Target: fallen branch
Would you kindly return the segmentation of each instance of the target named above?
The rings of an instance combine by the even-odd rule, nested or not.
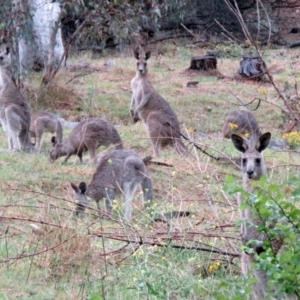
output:
[[[200,251],[225,255],[236,257],[240,257],[240,253],[234,253],[226,251],[221,250],[214,247],[207,248],[203,247],[190,246],[182,245],[176,245],[171,244],[172,239],[168,239],[168,243],[163,244],[163,243],[154,242],[146,241],[141,238],[141,236],[139,240],[134,239],[132,240],[128,238],[127,239],[114,236],[108,236],[104,234],[96,233],[90,233],[90,235],[100,237],[104,237],[108,239],[116,240],[121,241],[132,244],[144,245],[162,247],[170,247],[176,249],[193,250]]]
[[[293,48],[300,47],[300,41],[293,43],[288,46],[289,48]]]

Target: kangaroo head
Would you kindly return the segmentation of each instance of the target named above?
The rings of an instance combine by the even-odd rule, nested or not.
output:
[[[11,64],[10,49],[7,45],[8,44],[4,44],[6,43],[0,45],[0,67],[7,67]]]
[[[148,70],[147,69],[147,61],[151,56],[151,51],[145,51],[147,52],[143,54],[137,49],[135,49],[133,53],[135,58],[137,59],[137,72],[141,74],[146,75]]]
[[[55,146],[52,150],[51,148],[50,155],[50,163],[54,163],[59,157],[56,147]]]
[[[82,200],[86,199],[86,193],[87,187],[85,182],[81,182],[78,186],[71,182],[71,186],[75,192],[75,200],[81,201]]]
[[[81,182],[78,187],[73,183],[71,181],[71,186],[75,192],[74,199],[77,203],[77,206],[75,210],[76,215],[77,215],[81,212],[84,212],[85,210],[85,205],[87,205],[87,197],[86,193],[87,187],[85,182]]]
[[[263,134],[258,138],[254,137],[253,139],[247,140],[235,134],[231,134],[231,139],[233,143],[235,148],[242,153],[242,170],[243,174],[247,179],[251,179],[258,180],[262,176],[263,176],[266,170],[264,161],[262,153],[268,146],[271,138],[271,133],[268,132]]]
[[[50,162],[52,163],[56,161],[61,155],[61,152],[62,144],[59,144],[57,141],[56,137],[53,136],[51,139],[51,142],[53,147],[50,151]]]

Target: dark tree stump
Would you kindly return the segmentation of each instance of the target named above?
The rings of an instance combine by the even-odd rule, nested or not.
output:
[[[265,73],[265,65],[263,61],[257,56],[244,56],[242,61],[240,63],[240,67],[238,73],[241,75],[250,79],[258,79],[258,80],[262,79],[262,78]]]
[[[196,70],[205,71],[217,69],[217,59],[215,55],[209,54],[204,55],[206,56],[196,56],[191,58],[191,63],[189,69]]]

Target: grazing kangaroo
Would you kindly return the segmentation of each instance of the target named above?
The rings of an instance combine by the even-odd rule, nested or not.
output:
[[[37,111],[39,112],[36,112],[31,115],[31,119],[30,128],[31,136],[35,138],[35,148],[39,150],[40,150],[41,146],[41,142],[43,133],[45,132],[56,133],[56,138],[58,143],[62,143],[63,131],[62,125],[61,124],[57,116],[51,113],[42,111]]]
[[[83,152],[89,151],[91,160],[94,160],[96,156],[96,149],[103,145],[107,147],[111,144],[115,145],[116,149],[123,149],[122,141],[117,131],[111,123],[103,119],[99,118],[89,118],[80,122],[72,131],[69,136],[64,143],[57,143],[55,136],[51,139],[53,146],[52,150],[50,152],[50,162],[53,162],[59,158],[63,156],[67,156],[63,162],[64,165],[71,155],[76,155],[79,157],[81,164],[83,162],[82,156]]]
[[[254,135],[257,137],[261,135],[262,134],[257,122],[255,118],[251,112],[243,110],[235,110],[237,111],[232,111],[226,118],[223,127],[222,131],[224,137],[229,139],[233,133],[245,136],[250,137],[250,135]]]
[[[27,101],[22,95],[12,79],[11,71],[8,69],[11,63],[10,52],[10,48],[5,44],[0,45],[0,46],[0,120],[4,130],[8,138],[8,146],[9,150],[23,150],[29,152],[34,152],[34,148],[30,142],[30,133],[29,129],[30,123],[30,109]]]
[[[132,96],[130,110],[131,115],[135,123],[141,118],[146,125],[148,135],[151,140],[153,148],[153,156],[156,157],[159,155],[160,148],[169,145],[174,146],[177,152],[183,155],[191,155],[181,140],[179,123],[176,115],[167,101],[155,91],[148,76],[147,61],[151,57],[151,52],[147,51],[145,55],[141,55],[138,50],[134,50],[134,56],[137,60],[136,76],[131,80]]]
[[[112,209],[112,202],[115,198],[115,196],[121,193],[125,195],[125,218],[130,221],[131,217],[131,203],[134,193],[140,184],[143,192],[143,203],[150,204],[153,198],[152,183],[148,176],[146,167],[142,159],[138,154],[131,150],[114,150],[101,156],[100,156],[97,169],[93,176],[92,180],[87,187],[83,181],[78,188],[75,184],[71,183],[71,185],[75,192],[75,200],[79,201],[79,205],[81,205],[81,212],[83,209],[87,202],[87,196],[95,200],[100,214],[99,200],[105,199],[105,203],[106,211],[110,213]]]

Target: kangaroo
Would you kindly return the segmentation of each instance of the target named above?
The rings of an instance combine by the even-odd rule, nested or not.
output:
[[[116,149],[123,149],[123,145],[120,137],[117,131],[110,122],[100,118],[89,118],[80,122],[72,131],[69,136],[64,143],[58,143],[55,137],[52,137],[51,142],[52,140],[53,147],[50,152],[50,162],[54,162],[60,157],[67,156],[63,162],[63,164],[66,163],[70,156],[75,155],[79,157],[81,163],[83,163],[82,156],[83,152],[89,151],[90,155],[91,161],[95,159],[96,155],[96,149],[103,145],[107,147],[111,144],[115,145]]]
[[[90,183],[86,186],[85,182],[81,182],[78,187],[74,183],[70,183],[75,192],[75,200],[78,201],[82,211],[87,202],[87,197],[89,197],[96,201],[98,210],[100,215],[100,210],[99,201],[105,199],[106,212],[110,213],[112,209],[112,202],[115,198],[115,196],[121,193],[125,195],[125,218],[130,221],[131,217],[131,203],[134,193],[140,184],[143,192],[143,203],[149,205],[153,199],[152,182],[148,176],[146,167],[142,159],[138,154],[131,150],[114,150],[101,156],[100,156],[97,169]]]
[[[254,193],[255,191],[251,184],[251,180],[258,180],[265,174],[266,170],[265,162],[262,153],[268,146],[272,135],[268,132],[264,134],[249,140],[243,138],[235,134],[231,134],[231,139],[235,148],[242,153],[242,163],[241,167],[243,176],[243,185],[246,190],[251,193]],[[240,217],[244,222],[241,226],[241,236],[243,244],[248,246],[247,242],[254,240],[263,241],[263,237],[259,236],[257,230],[257,226],[259,226],[261,221],[257,218],[254,217],[250,207],[246,207],[245,211],[240,209]],[[253,272],[257,280],[254,287],[254,299],[265,299],[266,295],[267,279],[267,275],[265,271],[254,269]],[[241,258],[242,273],[247,276],[247,274],[251,271],[252,265],[255,261],[255,253],[248,253],[243,252]],[[241,196],[241,194],[238,194],[238,205],[240,206],[246,201]],[[262,250],[260,245],[253,246],[254,250],[258,255]],[[247,225],[247,223],[252,225]]]
[[[22,95],[12,79],[12,76],[9,67],[11,65],[10,48],[5,44],[0,45],[0,120],[8,139],[8,146],[9,150],[14,150],[18,151],[23,150],[27,152],[34,152],[34,148],[30,142],[30,133],[29,129],[30,123],[30,109],[27,101]]]
[[[58,143],[62,143],[63,131],[62,125],[61,124],[57,116],[49,112],[39,111],[32,114],[31,119],[30,128],[31,136],[35,138],[35,146],[37,150],[40,150],[41,146],[41,142],[43,133],[45,132],[56,133],[56,138]]]
[[[181,140],[179,123],[176,115],[167,101],[155,91],[148,76],[147,61],[151,57],[151,52],[147,51],[145,55],[141,55],[137,49],[134,52],[134,56],[137,60],[137,64],[136,75],[131,81],[132,97],[130,107],[130,112],[134,122],[137,122],[141,118],[146,125],[147,134],[151,140],[153,149],[153,156],[155,157],[159,156],[160,148],[170,145],[174,146],[177,152],[183,155],[191,155]]]
[[[257,122],[255,118],[251,112],[243,110],[235,110],[237,111],[232,111],[226,118],[222,130],[224,138],[226,138],[230,139],[231,135],[231,134],[235,133],[236,134],[250,137],[250,135],[254,135],[257,137],[261,135],[262,134]]]
[[[246,277],[252,271],[257,281],[254,286],[253,295],[254,299],[257,300],[266,299],[269,294],[267,289],[268,277],[265,271],[253,268],[253,264],[256,262],[255,255],[265,251],[262,245],[267,237],[263,234],[257,233],[257,228],[263,221],[256,216],[254,216],[250,206],[243,210],[240,209],[240,217],[244,222],[241,226],[241,236],[243,244],[254,250],[254,253],[248,253],[242,252],[241,259],[242,272]],[[243,175],[243,185],[246,190],[251,193],[256,193],[257,191],[250,182],[258,180],[265,174],[266,170],[265,162],[262,153],[268,146],[272,135],[268,132],[257,137],[253,136],[250,140],[245,139],[235,134],[230,137],[236,149],[242,153],[242,163],[241,167]],[[238,203],[240,207],[245,201],[239,193],[238,198]],[[285,299],[297,299],[296,295],[285,295]],[[278,240],[277,251],[279,250],[282,245],[282,241]],[[250,241],[257,241],[254,243],[250,244]]]

